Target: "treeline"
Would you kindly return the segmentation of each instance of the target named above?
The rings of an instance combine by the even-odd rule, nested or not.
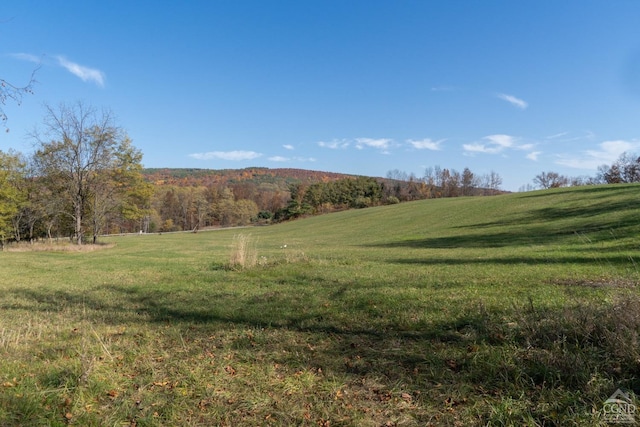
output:
[[[293,219],[304,216],[352,208],[361,208],[378,205],[384,202],[383,197],[384,184],[375,178],[359,177],[346,177],[330,181],[308,183],[291,183],[287,190],[282,190],[278,185],[265,183],[257,184],[252,181],[240,182],[232,184],[214,184],[194,186],[157,185],[151,203],[151,212],[148,225],[141,229],[146,232],[196,230],[203,228],[219,226],[239,226],[253,224],[265,224]]]
[[[455,169],[443,168],[437,165],[425,169],[424,177],[419,178],[412,174],[407,174],[396,169],[388,172],[387,177],[395,182],[395,194],[399,201],[404,201],[431,198],[489,195],[501,194],[502,179],[499,174],[493,171],[487,174],[478,175],[474,173],[466,166],[461,173]]]
[[[145,232],[197,230],[205,227],[262,224],[289,220],[309,215],[322,214],[347,209],[362,208],[431,198],[488,195],[500,194],[501,177],[496,173],[477,176],[467,168],[461,173],[455,170],[436,166],[427,170],[423,179],[396,170],[388,173],[387,178],[377,178],[288,169],[281,179],[289,173],[296,179],[265,181],[265,176],[273,177],[283,171],[260,168],[253,168],[231,171],[197,171],[197,178],[183,174],[180,170],[166,171],[159,177],[156,171],[148,175],[155,181],[150,220],[141,230]],[[301,181],[301,175],[307,177]],[[222,174],[226,179],[219,179]]]
[[[620,155],[618,159],[610,165],[604,164],[599,166],[595,176],[591,176],[569,177],[553,171],[542,172],[534,177],[533,182],[535,186],[526,186],[519,189],[522,191],[528,191],[537,188],[547,189],[574,186],[605,184],[636,183],[640,182],[640,155],[631,153],[625,152]]]

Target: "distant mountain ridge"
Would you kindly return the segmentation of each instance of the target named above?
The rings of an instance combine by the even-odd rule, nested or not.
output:
[[[327,182],[347,178],[354,178],[358,175],[290,168],[249,167],[240,169],[211,169],[189,168],[145,168],[142,172],[148,181],[157,185],[198,186],[234,184],[245,182],[252,182],[258,185],[263,183],[274,184],[285,191],[291,183],[311,184],[318,182]]]

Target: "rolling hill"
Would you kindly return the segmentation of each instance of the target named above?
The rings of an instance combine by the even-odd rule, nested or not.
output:
[[[487,197],[434,199],[327,214],[274,225],[192,233],[153,234],[105,238],[101,249],[88,252],[30,251],[0,253],[0,425],[338,425],[369,426],[606,425],[606,400],[620,388],[636,402],[640,389],[640,266],[639,185],[614,185],[558,189]]]

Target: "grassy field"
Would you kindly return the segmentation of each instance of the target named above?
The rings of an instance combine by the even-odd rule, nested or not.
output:
[[[102,240],[106,245],[93,251],[7,251],[0,254],[0,426],[251,426],[266,425],[331,426],[561,426],[606,425],[600,414],[605,400],[618,388],[640,394],[640,215],[640,186],[620,185],[564,189],[479,198],[438,199],[337,213],[273,226],[194,233],[111,237]]]

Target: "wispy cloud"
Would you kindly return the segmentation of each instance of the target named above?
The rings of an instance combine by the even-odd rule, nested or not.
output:
[[[512,95],[501,93],[496,95],[498,98],[503,100],[511,104],[516,107],[521,109],[525,109],[529,106],[527,102]]]
[[[508,150],[531,151],[537,145],[533,143],[518,143],[519,139],[513,136],[504,134],[495,134],[486,136],[479,141],[468,144],[463,144],[463,149],[467,155],[473,155],[477,153],[494,154],[502,153]],[[540,152],[531,152],[527,154],[527,158],[534,160],[536,160]]]
[[[332,149],[345,149],[349,147],[350,143],[348,140],[344,139],[334,139],[330,141],[320,141],[317,143],[320,147]]]
[[[526,157],[527,158],[533,161],[537,161],[540,154],[542,154],[543,153],[539,151],[535,151],[527,154]]]
[[[563,132],[548,136],[545,139],[552,141],[562,142],[563,143],[577,141],[581,141],[590,140],[592,141],[596,139],[596,134],[589,130],[584,130],[581,134],[577,134],[574,132]]]
[[[440,145],[444,140],[434,141],[428,138],[420,140],[412,140],[410,139],[406,141],[416,149],[420,150],[425,149],[431,150],[433,151],[437,151],[441,150]]]
[[[301,162],[315,162],[316,160],[315,158],[311,157],[307,158],[303,157],[291,157],[277,156],[273,156],[268,158],[269,161],[276,162],[290,162],[294,161]]]
[[[317,143],[320,147],[332,149],[346,149],[352,146],[360,150],[367,148],[374,148],[386,152],[393,145],[393,140],[388,138],[381,138],[377,139],[371,138],[366,138],[345,139],[336,139],[329,141],[321,141]]]
[[[369,147],[387,151],[390,146],[393,140],[386,138],[377,139],[369,138],[356,138],[356,148],[360,149],[364,149],[365,147]]]
[[[268,158],[269,161],[278,162],[287,162],[291,160],[290,158],[281,156],[273,156]]]
[[[469,144],[463,144],[463,150],[468,153],[477,153],[496,154],[503,150],[501,147],[483,144],[476,142]]]
[[[102,88],[104,86],[105,76],[104,72],[99,70],[87,67],[74,62],[70,61],[63,56],[58,55],[54,57],[57,61],[59,65],[82,80],[86,82],[93,82]]]
[[[39,63],[43,60],[41,58],[35,55],[30,54],[26,53],[12,53],[14,54],[9,54],[9,56],[20,60],[36,63]]]
[[[483,138],[485,140],[489,141],[490,143],[503,148],[512,147],[514,144],[515,139],[513,136],[502,134],[493,134],[495,135],[490,135]]]
[[[560,138],[565,136],[569,134],[569,132],[562,132],[551,135],[550,135],[545,138],[550,140]]]
[[[514,137],[502,134],[488,135],[481,140],[485,142],[476,142],[469,144],[463,144],[463,149],[468,152],[473,153],[479,153],[496,154],[502,152],[504,149],[512,146],[514,142]]]
[[[289,144],[285,144],[284,146],[283,144],[283,148],[284,148],[288,150],[294,150],[294,146]]]
[[[201,160],[206,160],[217,159],[234,161],[249,160],[261,157],[263,154],[252,151],[235,150],[237,151],[216,151],[210,152],[189,154],[189,158],[190,157]]]
[[[40,64],[60,66],[79,78],[85,82],[92,82],[103,88],[104,86],[106,77],[104,72],[97,69],[87,67],[74,62],[61,55],[52,56],[54,62],[47,60],[48,56],[44,55],[41,57],[27,53],[15,53],[9,55],[12,57],[21,60]]]
[[[605,141],[599,144],[597,149],[586,150],[577,155],[567,154],[561,154],[556,162],[557,164],[573,168],[594,170],[604,164],[612,164],[619,158],[622,153],[640,149],[640,141],[634,140],[630,141],[622,140],[612,140],[610,141]]]

